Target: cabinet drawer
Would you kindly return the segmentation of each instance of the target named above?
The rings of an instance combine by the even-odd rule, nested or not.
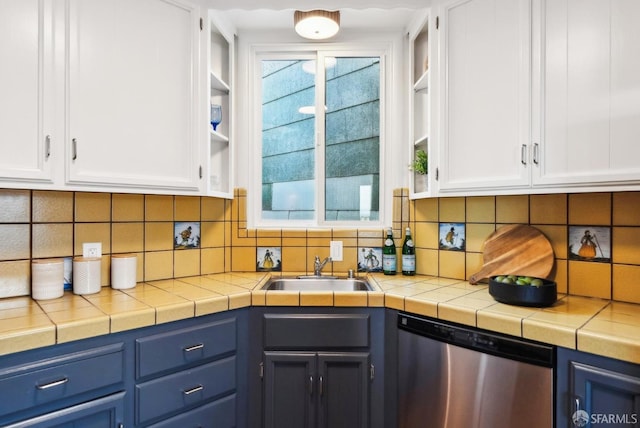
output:
[[[5,428],[26,428],[73,427],[110,428],[123,421],[124,415],[124,410],[125,392],[121,392],[115,394],[79,404],[71,407],[66,408],[30,419],[6,426]]]
[[[236,383],[236,360],[234,356],[206,364],[136,385],[136,424],[151,420],[160,416],[178,411],[183,408],[194,406],[200,403],[235,391]]]
[[[210,323],[200,326],[182,329],[138,339],[136,341],[136,367],[137,379],[165,371],[180,369],[184,366],[231,353],[236,350],[236,318],[231,318],[226,320]]]
[[[236,396],[234,394],[211,403],[202,406],[193,410],[150,426],[149,428],[162,428],[185,427],[196,426],[202,428],[232,428],[236,427]]]
[[[1,414],[7,414],[85,393],[123,382],[124,362],[124,344],[115,344],[107,346],[33,362],[0,370],[0,395],[2,399]]]
[[[334,348],[352,348],[369,347],[369,315],[362,314],[265,314],[264,321],[265,349],[311,349]]]

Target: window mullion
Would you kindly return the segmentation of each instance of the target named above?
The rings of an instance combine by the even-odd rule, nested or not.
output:
[[[325,58],[322,52],[317,52],[316,69],[315,119],[316,137],[316,202],[317,208],[316,212],[318,224],[326,224],[325,204],[326,174],[325,160],[326,148],[326,126],[325,124],[326,116],[325,112],[326,100]]]

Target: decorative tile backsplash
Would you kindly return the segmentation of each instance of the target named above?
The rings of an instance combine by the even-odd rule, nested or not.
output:
[[[200,222],[198,221],[182,221],[178,222],[174,222],[174,249],[195,249],[200,248],[201,239]]]
[[[0,189],[0,297],[30,294],[30,259],[51,258],[66,258],[82,255],[82,242],[101,242],[102,248],[101,284],[110,284],[110,259],[112,254],[133,253],[138,257],[137,281],[198,275],[223,272],[230,269],[225,263],[229,238],[225,221],[230,223],[230,202],[223,199],[177,196],[22,190]],[[186,242],[177,242],[176,231],[181,226],[192,227]]]
[[[370,247],[366,248],[358,248],[358,263],[357,272],[382,272],[382,260],[383,252],[382,247]]]
[[[257,247],[256,252],[256,271],[270,271],[279,272],[283,270],[282,261],[282,256],[281,247]]]
[[[246,191],[237,189],[233,200],[203,197],[0,189],[0,297],[29,294],[31,259],[82,255],[82,242],[101,242],[103,250],[102,285],[109,285],[110,254],[135,253],[138,258],[137,281],[193,276],[230,271],[254,271],[265,263],[265,248],[276,253],[269,258],[280,260],[283,272],[312,273],[315,254],[323,259],[329,255],[329,241],[343,241],[343,261],[330,263],[322,272],[343,275],[364,265],[374,265],[384,238],[384,229],[357,229],[255,230],[247,228],[246,209]],[[411,227],[416,245],[417,273],[460,279],[468,278],[482,267],[482,244],[495,229],[506,224],[529,224],[541,230],[552,243],[556,260],[552,276],[558,282],[559,292],[640,303],[640,192],[430,198],[411,201],[405,188],[394,191],[392,226],[397,247],[400,252],[404,228]],[[443,225],[464,237],[464,247],[454,251],[441,248]],[[570,256],[586,232],[590,231],[596,250],[596,258]],[[190,224],[192,233],[185,241],[194,243],[194,225],[199,225],[199,247],[176,248],[177,241]]]

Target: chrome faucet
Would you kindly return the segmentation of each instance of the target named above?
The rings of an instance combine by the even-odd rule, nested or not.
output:
[[[322,270],[325,265],[332,260],[331,257],[329,257],[325,258],[321,263],[320,258],[320,257],[316,255],[315,257],[314,264],[314,276],[321,276],[322,274]]]

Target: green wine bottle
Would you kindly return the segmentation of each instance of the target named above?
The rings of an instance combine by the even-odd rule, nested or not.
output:
[[[386,275],[396,275],[397,262],[396,247],[393,239],[393,235],[392,228],[388,228],[386,238],[384,242],[382,259],[383,269],[383,273]]]
[[[402,249],[402,271],[403,275],[407,275],[411,276],[416,274],[416,263],[415,248],[414,243],[412,239],[410,228],[406,228],[405,238]]]

